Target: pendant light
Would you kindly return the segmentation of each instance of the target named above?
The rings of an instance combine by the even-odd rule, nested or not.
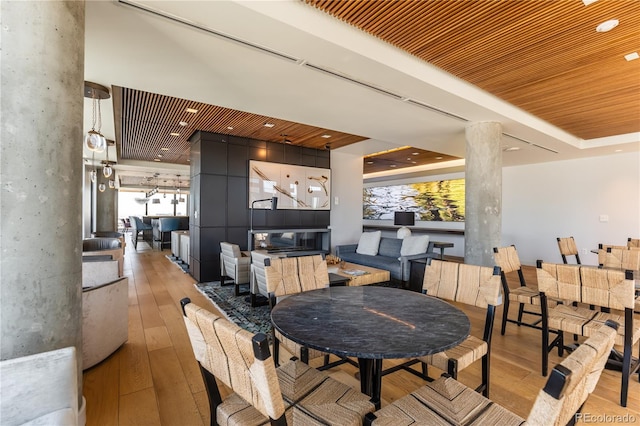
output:
[[[84,141],[85,144],[88,149],[94,152],[102,153],[107,147],[107,143],[105,137],[100,133],[101,127],[101,115],[100,102],[101,100],[110,98],[109,89],[101,85],[91,82],[85,81],[84,96],[92,100],[92,127],[85,136]]]
[[[110,178],[113,173],[112,162],[109,161],[109,146],[116,144],[112,141],[108,140],[106,142],[106,160],[101,162],[104,164],[103,170],[103,174],[105,178]]]
[[[100,183],[98,186],[98,188],[100,192],[104,192],[106,189],[106,185],[104,183]]]
[[[110,189],[115,189],[115,180],[112,179],[108,181],[108,185]]]

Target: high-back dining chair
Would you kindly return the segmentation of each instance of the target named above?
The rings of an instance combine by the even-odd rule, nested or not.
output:
[[[326,262],[321,255],[314,255],[286,258],[270,258],[264,259],[265,269],[265,277],[269,301],[271,308],[275,306],[279,298],[307,291],[329,287],[329,280]],[[283,336],[280,332],[273,328],[273,353],[275,364],[279,365],[279,350],[281,345],[294,356],[300,359],[303,363],[308,364],[309,360],[324,356],[324,364],[328,363],[328,354],[298,344]]]
[[[239,296],[242,294],[249,294],[240,292],[240,285],[245,284],[250,282],[250,269],[251,259],[249,253],[241,251],[238,245],[225,242],[221,242],[220,245],[221,250],[220,257],[221,279],[221,286],[225,286],[225,277],[229,277],[233,280],[235,296]]]
[[[423,292],[428,295],[481,308],[486,309],[484,330],[481,338],[471,335],[459,345],[448,350],[418,358],[423,364],[423,370],[426,374],[425,365],[432,365],[441,370],[445,371],[455,379],[459,371],[463,370],[479,359],[482,363],[482,383],[475,389],[488,397],[489,391],[491,340],[496,307],[502,304],[500,273],[500,267],[487,267],[430,259],[426,267],[423,285]]]
[[[608,322],[596,328],[590,338],[581,345],[566,359],[554,368],[543,389],[540,390],[526,420],[453,379],[445,375],[374,413],[366,415],[365,425],[385,426],[390,425],[489,425],[548,425],[561,426],[576,423],[576,414],[580,412],[585,402],[596,387],[615,339],[617,323]]]
[[[640,249],[640,239],[634,239],[630,237],[629,236],[627,243],[627,248],[636,248]]]
[[[143,222],[142,219],[136,216],[130,216],[131,229],[132,229],[131,239],[135,250],[137,250],[137,242],[139,241],[139,237],[142,236],[142,239],[151,241],[152,237],[150,236],[153,228],[151,225]],[[147,234],[150,237],[146,237]]]
[[[541,323],[540,313],[536,311],[528,310],[525,305],[534,306],[540,306],[540,297],[539,292],[535,289],[527,287],[522,270],[520,260],[515,245],[493,248],[495,264],[501,268],[501,279],[504,296],[503,317],[502,316],[501,335],[505,334],[507,322],[515,323],[519,326],[523,325],[529,327],[541,330],[540,321]],[[519,286],[510,289],[506,273],[507,275],[513,272],[517,272],[519,280]],[[517,320],[509,319],[508,314],[510,306],[510,301],[519,304]],[[536,316],[536,320],[532,322],[527,322],[523,321],[523,314]]]
[[[199,364],[209,399],[212,425],[260,425],[270,423],[274,425],[304,425],[319,424],[342,425],[361,425],[365,414],[373,411],[374,407],[367,396],[331,378],[325,373],[314,369],[296,360],[276,368],[270,353],[267,336],[263,333],[253,334],[237,325],[194,304],[187,298],[180,301],[183,311],[185,324],[195,357]],[[216,380],[230,388],[233,392],[223,400]]]
[[[557,240],[559,248],[563,263],[568,264],[567,256],[575,256],[576,265],[581,263],[579,256],[579,252],[577,246],[573,237],[564,237],[562,238],[558,237]]]
[[[640,271],[640,249],[618,248],[609,247],[605,249],[600,248],[598,251],[598,262],[600,266],[604,268],[636,271]]]
[[[548,352],[557,346],[559,357],[563,355],[564,345],[563,332],[568,332],[588,337],[592,335],[599,326],[609,320],[623,324],[618,328],[615,344],[623,347],[622,358],[622,378],[620,402],[625,408],[627,404],[629,377],[640,368],[640,362],[636,359],[632,364],[631,357],[632,346],[640,339],[640,326],[634,324],[633,310],[635,301],[633,277],[631,271],[612,270],[586,266],[545,263],[539,260],[536,268],[543,312],[547,313],[543,317],[542,350],[542,372],[546,377],[548,361]],[[549,297],[606,308],[607,312],[592,310],[585,307],[563,304],[550,308],[546,302]],[[549,344],[549,329],[557,329],[557,337]]]

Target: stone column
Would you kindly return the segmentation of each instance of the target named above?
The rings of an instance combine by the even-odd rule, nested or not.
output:
[[[112,232],[117,230],[117,198],[118,190],[109,188],[109,182],[110,178],[105,178],[102,171],[102,168],[98,168],[97,173],[97,185],[104,184],[106,188],[104,192],[96,191],[96,232]]]
[[[466,128],[465,191],[465,263],[487,266],[493,266],[493,247],[499,246],[501,239],[502,211],[502,154],[501,147],[502,127],[500,122],[477,122],[468,124]]]
[[[0,356],[3,360],[75,345],[78,352],[78,387],[82,395],[82,312],[81,209],[83,169],[82,157],[85,1],[2,1],[1,6],[1,89],[0,234],[0,322],[2,341]]]

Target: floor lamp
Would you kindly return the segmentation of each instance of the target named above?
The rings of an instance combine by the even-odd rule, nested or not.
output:
[[[405,226],[413,226],[415,223],[415,212],[400,211],[398,212],[394,212],[394,225],[399,225],[402,227],[397,230],[397,238],[402,239],[411,236],[411,230]]]

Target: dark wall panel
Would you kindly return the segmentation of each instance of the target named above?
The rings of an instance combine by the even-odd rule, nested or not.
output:
[[[328,151],[305,148],[258,140],[204,132],[196,132],[191,138],[191,191],[190,204],[192,276],[200,282],[212,281],[220,278],[219,262],[220,242],[228,241],[239,245],[242,250],[247,250],[247,233],[250,223],[250,210],[248,206],[248,184],[249,160],[255,160],[316,167],[330,168],[330,156]],[[263,209],[256,209],[254,213],[254,229],[265,228],[324,228],[330,224],[330,211],[283,210],[274,211]]]

